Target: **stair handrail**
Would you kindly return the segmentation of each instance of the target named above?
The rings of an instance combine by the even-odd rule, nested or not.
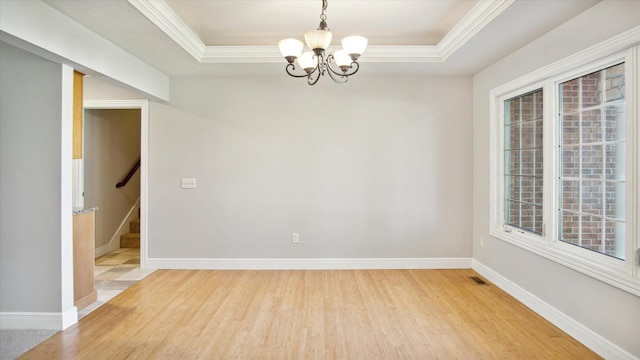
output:
[[[141,163],[141,159],[139,158],[123,180],[120,182],[116,184],[116,188],[119,188],[125,186],[133,176],[135,173],[140,167]]]

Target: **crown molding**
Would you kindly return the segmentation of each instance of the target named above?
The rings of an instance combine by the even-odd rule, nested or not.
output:
[[[442,58],[437,46],[429,45],[371,45],[367,47],[366,56],[363,56],[359,62],[376,62],[395,63],[418,62],[442,62]]]
[[[252,46],[207,46],[202,55],[198,60],[202,63],[274,63],[283,61],[278,49],[277,46],[263,45],[256,45]]]
[[[174,12],[164,0],[157,1],[145,0],[128,0],[128,2],[138,10],[162,31],[198,61],[200,60],[205,50],[206,46],[200,39],[198,35]]]
[[[164,0],[129,0],[127,1],[200,63],[278,63],[283,61],[276,45],[232,46],[207,46],[169,6]],[[452,55],[505,10],[515,2],[515,0],[493,0],[489,1],[480,1],[454,27],[437,45],[371,45],[367,48],[366,55],[361,59],[367,62],[403,63],[408,62],[443,62]]]
[[[281,63],[283,59],[276,46],[266,45],[258,46],[210,46],[206,47],[202,55],[198,60],[202,63]],[[371,63],[376,62],[394,63],[403,62],[442,62],[439,50],[436,46],[405,45],[401,46],[389,45],[372,45],[367,48],[366,57],[362,57],[362,61]]]
[[[504,11],[516,1],[514,0],[496,0],[492,1],[479,1],[444,37],[437,45],[442,61],[444,61],[452,55],[474,36],[478,33],[487,25],[496,18]]]

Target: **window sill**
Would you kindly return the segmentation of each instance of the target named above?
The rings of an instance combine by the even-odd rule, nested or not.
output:
[[[603,261],[594,261],[583,254],[575,254],[580,250],[588,252],[588,250],[580,249],[570,249],[574,251],[569,251],[568,247],[573,247],[572,245],[562,244],[552,245],[545,241],[530,235],[510,232],[497,228],[490,229],[490,235],[496,238],[504,241],[579,272],[637,296],[640,297],[640,279],[634,277],[630,275],[624,261],[615,259],[607,259]]]

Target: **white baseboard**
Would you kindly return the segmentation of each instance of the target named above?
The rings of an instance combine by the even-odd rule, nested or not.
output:
[[[607,340],[588,328],[542,300],[478,261],[474,259],[472,261],[472,268],[488,280],[521,302],[535,312],[583,344],[596,353],[606,359],[617,359],[640,360],[637,357]]]
[[[95,255],[94,255],[96,259],[117,249],[112,249],[111,247],[111,243],[109,243],[107,244],[102,246],[95,249]]]
[[[271,259],[257,258],[229,259],[161,258],[147,258],[144,268],[153,269],[199,269],[222,270],[302,270],[365,269],[470,269],[472,258],[320,258],[298,259]]]
[[[63,330],[77,323],[78,321],[78,314],[76,306],[71,308],[71,309],[65,312],[0,312],[0,329],[40,329]]]

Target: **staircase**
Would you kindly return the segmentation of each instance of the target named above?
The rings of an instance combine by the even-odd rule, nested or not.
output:
[[[121,235],[120,240],[120,248],[140,248],[140,218],[131,221],[129,224],[130,229],[128,230],[131,232]]]

